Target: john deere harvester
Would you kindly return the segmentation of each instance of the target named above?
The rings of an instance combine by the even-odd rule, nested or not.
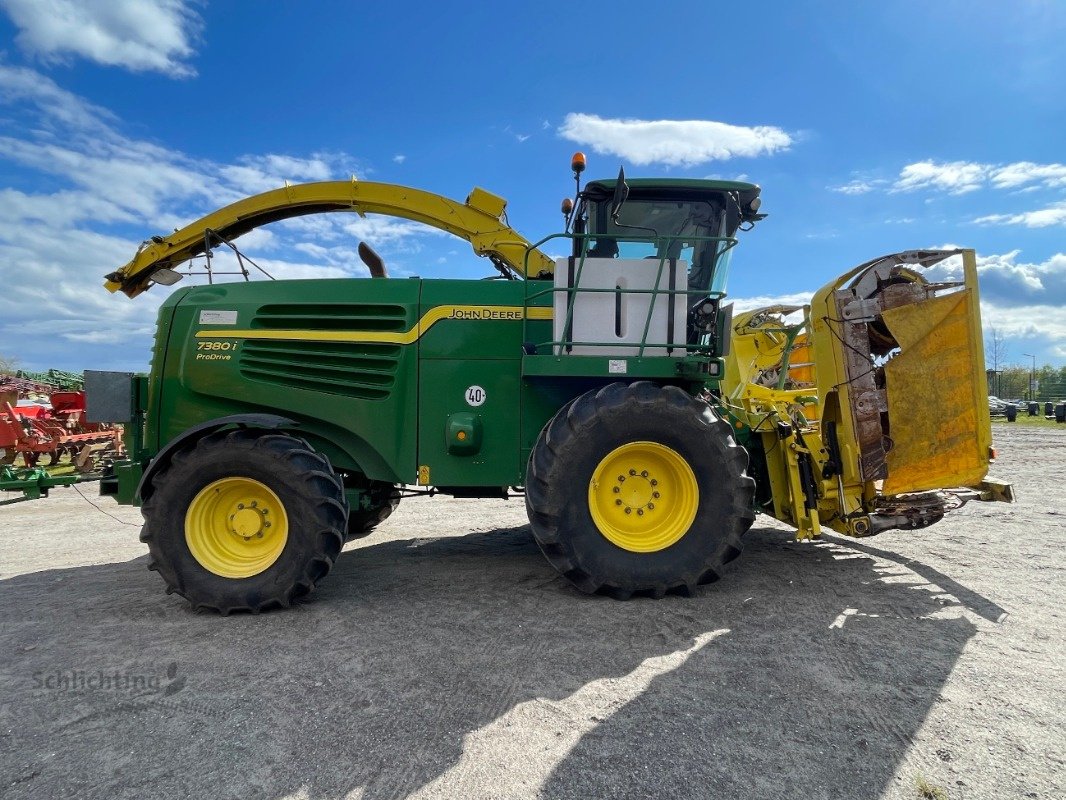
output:
[[[107,288],[134,297],[155,285],[176,282],[181,264],[270,221],[326,212],[380,213],[416,220],[463,237],[492,264],[491,280],[397,279],[365,243],[359,249],[374,278],[213,283],[173,291],[160,308],[150,375],[89,373],[90,419],[127,422],[127,460],[115,464],[101,491],[142,507],[151,568],[197,608],[256,611],[289,604],[328,574],[346,540],[366,535],[395,509],[402,496],[421,490],[477,499],[524,491],[532,532],[548,561],[579,589],[621,597],[691,592],[721,575],[759,511],[789,522],[802,538],[817,536],[824,526],[851,536],[930,525],[967,498],[1006,499],[1008,489],[984,481],[991,450],[973,251],[907,252],[868,263],[821,290],[792,322],[781,308],[735,316],[723,300],[737,234],[761,220],[759,186],[728,181],[625,179],[591,181],[564,203],[565,232],[532,244],[507,225],[504,200],[478,188],[462,203],[410,188],[354,180],[290,186],[236,202],[167,236],[147,240],[129,263],[107,276]],[[918,270],[949,257],[962,258],[966,280],[956,284],[929,283]],[[575,179],[585,163],[575,156]]]

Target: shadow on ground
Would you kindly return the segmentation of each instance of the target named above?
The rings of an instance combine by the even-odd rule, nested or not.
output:
[[[738,569],[693,599],[615,601],[578,595],[554,575],[523,527],[459,537],[370,542],[346,554],[312,600],[284,613],[224,618],[194,614],[145,569],[144,560],[36,573],[0,581],[0,680],[0,774],[6,797],[61,796],[341,797],[394,798],[420,792],[443,797],[542,794],[553,797],[879,797],[975,628],[941,589],[951,580],[917,563],[877,565],[871,558],[839,544],[797,545],[777,530],[753,529]],[[147,685],[88,688],[77,680],[116,673]],[[956,584],[951,590],[983,616],[995,614],[994,604]]]

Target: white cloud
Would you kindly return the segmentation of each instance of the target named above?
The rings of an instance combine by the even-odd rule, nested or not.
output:
[[[970,194],[980,189],[1008,190],[1017,195],[1024,195],[1043,190],[1057,193],[1066,188],[1066,164],[1023,161],[1004,164],[994,164],[962,161],[940,162],[925,160],[904,166],[888,190],[895,193],[922,190],[947,192],[954,195]],[[1066,226],[1066,200],[1059,200],[1041,208],[1019,212],[986,214],[973,219],[976,224],[1019,225],[1031,228]],[[888,181],[856,179],[844,184],[826,187],[832,191],[850,195],[860,195],[874,190]],[[927,197],[925,203],[933,200]]]
[[[878,181],[868,181],[856,179],[845,184],[826,187],[831,191],[849,195],[859,195],[871,192],[882,182]]]
[[[401,240],[409,240],[412,245],[414,237],[421,235],[432,236],[450,236],[447,232],[412,221],[374,214],[364,216],[348,215],[339,219],[338,223],[349,239],[362,240],[369,240],[376,246],[380,244],[393,244]]]
[[[347,158],[341,154],[314,154],[309,158],[300,158],[286,155],[268,154],[259,156],[245,156],[237,160],[239,164],[221,167],[221,173],[241,194],[255,194],[278,188],[287,182],[324,181],[336,176],[339,163]]]
[[[135,71],[156,71],[175,77],[186,77],[196,73],[186,62],[194,53],[193,43],[202,25],[201,20],[185,0],[0,0],[1,5],[19,29],[16,41],[22,49],[48,62],[59,61],[75,56],[106,65],[123,67]]]
[[[1066,314],[1061,306],[1037,304],[1025,306],[998,306],[991,303],[981,302],[982,325],[986,330],[992,326],[1007,339],[1036,339],[1040,347],[1047,347],[1053,352],[1066,353]]]
[[[157,310],[168,291],[161,286],[135,300],[103,291],[103,275],[128,262],[140,240],[153,233],[165,233],[247,194],[283,186],[285,181],[320,180],[351,175],[353,160],[342,153],[244,155],[233,163],[216,163],[125,135],[114,115],[75,96],[35,71],[0,64],[0,101],[13,124],[4,126],[10,135],[0,136],[0,170],[15,164],[37,175],[37,184],[57,187],[36,193],[0,184],[0,267],[6,284],[0,295],[0,343],[19,342],[19,356],[26,368],[65,368],[144,369]],[[417,223],[389,218],[336,214],[296,218],[240,237],[237,244],[275,277],[353,277],[367,274],[354,249],[359,239],[366,239],[384,255],[393,275],[409,274],[403,258],[421,249],[425,234],[438,232]],[[236,266],[231,253],[222,247],[216,251],[216,267],[227,272]],[[45,321],[53,337],[25,337],[25,330],[39,327]],[[16,265],[19,271],[16,281],[7,273]]]
[[[253,264],[245,264],[253,280],[260,279],[264,276],[256,271],[256,264],[274,279],[338,278],[369,277],[369,272],[353,254],[354,262],[342,266],[287,259],[256,257]],[[218,248],[213,258],[213,269],[222,272],[239,272],[239,264],[234,254],[227,248]],[[238,274],[215,279],[219,282],[236,282],[243,281],[243,277]],[[203,258],[199,258],[195,269],[202,269]]]
[[[1036,183],[1049,187],[1066,187],[1066,165],[1056,163],[1052,164],[1039,164],[1031,162],[1017,162],[992,169],[991,176],[992,184],[998,188],[1014,188]]]
[[[1066,227],[1066,200],[1041,209],[1013,214],[998,214],[988,215],[976,218],[974,222],[980,224],[1008,224],[1023,225],[1030,228],[1040,228],[1061,225]]]
[[[747,127],[706,120],[663,120],[607,119],[591,114],[569,113],[558,131],[563,138],[591,147],[595,153],[619,156],[637,165],[658,164],[687,167],[715,160],[725,160],[735,157],[751,157],[788,150],[793,138],[782,129],[770,126]]]
[[[91,220],[101,223],[126,222],[136,220],[137,216],[104,197],[86,191],[64,190],[49,194],[32,195],[10,188],[0,188],[0,227],[5,226],[12,228],[28,222],[42,222],[61,227],[66,227],[80,221]]]
[[[503,132],[513,137],[517,142],[522,143],[526,141],[530,138],[530,135],[514,131],[511,125],[508,125],[503,128]]]
[[[901,171],[899,177],[892,190],[903,192],[926,188],[940,189],[955,194],[963,194],[977,190],[983,185],[990,173],[987,165],[961,161],[940,163],[930,161],[924,161],[906,165]]]
[[[1066,312],[1062,311],[1066,304],[1066,254],[1059,253],[1042,262],[1034,263],[1019,260],[1022,250],[1016,250],[1001,254],[977,255],[980,293],[983,301],[993,308],[1044,306],[1058,306],[1057,314],[1066,322]],[[945,261],[925,273],[932,280],[962,280],[962,260],[955,257]],[[1042,324],[1043,320],[1032,320]]]
[[[162,230],[168,230],[197,215],[251,194],[279,188],[287,182],[317,181],[352,175],[355,162],[343,153],[312,153],[308,158],[284,154],[245,155],[232,164],[220,164],[192,157],[144,140],[132,139],[118,131],[118,122],[107,110],[90,105],[34,71],[0,64],[0,102],[20,106],[34,117],[34,126],[23,126],[20,135],[0,136],[0,158],[65,180],[77,187],[34,197],[10,189],[0,194],[0,214],[21,200],[27,204],[19,214],[70,222],[88,218],[100,222],[143,220]]]
[[[734,303],[734,315],[764,307],[779,305],[790,306],[802,306],[810,303],[814,291],[804,291],[780,295],[767,295],[748,297],[729,297],[726,302]]]
[[[401,164],[406,160],[407,156],[403,154],[396,154],[392,159],[394,163]]]
[[[1057,163],[1041,164],[1027,161],[999,164],[960,161],[940,162],[925,160],[904,166],[892,187],[893,191],[901,192],[928,189],[947,191],[953,194],[963,194],[987,187],[1025,191],[1040,188],[1066,188],[1066,165]],[[862,182],[853,181],[854,186],[859,187],[854,193],[861,193]],[[843,187],[835,187],[835,190],[849,192]]]
[[[28,104],[44,115],[44,123],[51,125],[60,124],[88,131],[105,129],[107,124],[114,121],[114,117],[108,110],[92,104],[57,85],[53,80],[29,68],[9,66],[0,62],[0,104],[14,106]]]

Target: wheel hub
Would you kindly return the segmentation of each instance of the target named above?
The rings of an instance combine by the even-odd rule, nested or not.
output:
[[[264,517],[262,513],[252,508],[245,507],[238,509],[235,513],[230,516],[231,526],[234,533],[244,538],[248,538],[261,533],[263,529]]]
[[[627,481],[626,476],[620,475],[617,480],[618,486],[616,492],[619,496],[615,505],[621,505],[630,513],[637,511],[653,511],[655,507],[654,500],[660,497],[661,493],[657,491],[658,479],[646,470],[637,473],[635,469]]]
[[[633,442],[617,448],[603,458],[595,470],[589,488],[589,512],[602,535],[621,548],[635,552],[653,552],[667,548],[684,536],[694,520],[698,507],[699,493],[695,475],[685,459],[676,450],[655,442]]]
[[[190,552],[200,565],[214,574],[230,578],[247,578],[265,571],[280,557],[288,538],[288,518],[280,499],[268,486],[251,478],[232,477],[221,479],[207,485],[194,497],[187,510],[185,521],[185,536]]]

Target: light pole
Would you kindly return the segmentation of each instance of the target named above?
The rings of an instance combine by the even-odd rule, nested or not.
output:
[[[1034,387],[1035,379],[1035,355],[1023,353],[1023,356],[1030,357],[1032,362],[1029,385],[1029,401],[1035,401],[1035,395]]]

